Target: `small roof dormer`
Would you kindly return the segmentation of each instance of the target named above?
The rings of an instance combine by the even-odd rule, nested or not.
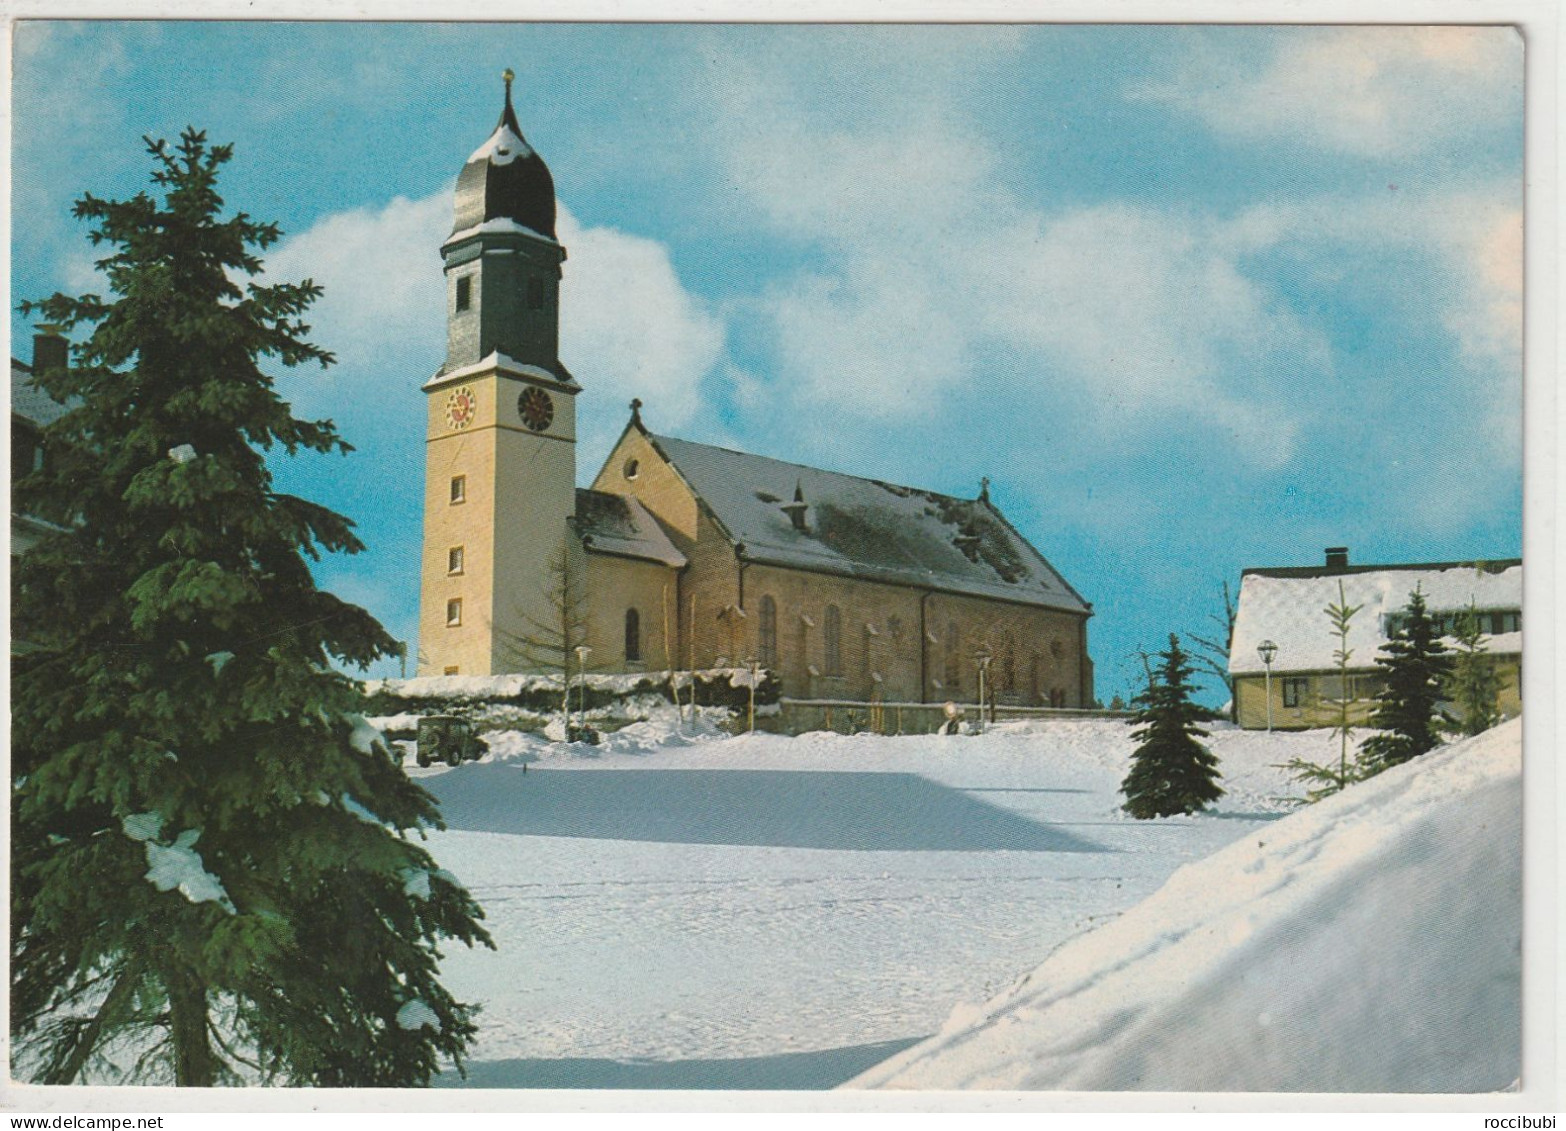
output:
[[[524,138],[512,106],[511,91],[514,74],[510,69],[504,71],[505,99],[501,116],[491,136],[469,158],[457,179],[453,235],[497,221],[508,221],[550,240],[555,240],[556,199],[552,176],[543,160]]]

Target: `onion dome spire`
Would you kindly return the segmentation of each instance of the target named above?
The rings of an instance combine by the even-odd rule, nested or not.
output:
[[[492,221],[508,221],[554,241],[555,237],[556,202],[552,177],[542,158],[534,151],[523,136],[512,104],[511,91],[515,73],[508,69],[504,72],[505,94],[503,110],[493,133],[469,158],[458,178],[453,234],[478,227]]]

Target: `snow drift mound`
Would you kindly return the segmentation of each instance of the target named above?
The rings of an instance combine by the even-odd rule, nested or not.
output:
[[[983,1008],[957,1010],[941,1033],[849,1082],[849,1087],[1120,1090],[1473,1092],[1507,1088],[1519,1075],[1521,1053],[1521,721],[1433,752],[1285,818],[1174,874],[1160,890],[1113,922],[1067,942],[1033,973]]]

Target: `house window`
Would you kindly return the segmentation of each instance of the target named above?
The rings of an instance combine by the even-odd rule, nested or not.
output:
[[[453,676],[459,674],[459,667],[456,665],[449,665],[444,667],[443,674],[449,676]]]
[[[766,594],[760,600],[759,648],[759,663],[766,668],[774,668],[777,664],[777,611],[776,604],[772,596]]]
[[[471,305],[471,284],[472,280],[470,274],[457,278],[456,284],[455,308],[457,312],[463,312],[469,310]]]
[[[544,307],[544,283],[541,278],[533,277],[528,280],[527,289],[527,305],[529,309],[538,310]]]
[[[454,627],[462,625],[462,598],[449,599],[446,608],[446,622],[448,627]]]
[[[1283,706],[1287,708],[1298,708],[1303,705],[1309,694],[1309,677],[1285,677],[1282,681],[1282,696]]]
[[[461,545],[448,549],[448,575],[460,575],[464,573],[464,549]]]
[[[841,630],[841,613],[836,605],[828,605],[825,610],[824,623],[824,667],[826,676],[842,676]]]
[[[945,638],[945,650],[943,672],[943,682],[946,690],[955,693],[961,690],[961,670],[960,639],[957,622],[949,621]]]
[[[1361,701],[1373,700],[1385,690],[1386,682],[1383,676],[1372,674],[1367,675],[1359,675],[1351,677],[1351,689],[1353,699]]]
[[[625,661],[630,662],[637,662],[642,660],[640,633],[639,611],[633,607],[625,612],[624,637]]]
[[[455,504],[465,502],[465,474],[451,477],[450,486],[450,503]]]

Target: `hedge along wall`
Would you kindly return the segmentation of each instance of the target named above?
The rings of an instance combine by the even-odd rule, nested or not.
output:
[[[473,718],[478,722],[489,720],[522,723],[550,718],[561,710],[563,688],[559,678],[540,675],[507,675],[499,676],[447,676],[365,681],[367,701],[363,714],[370,716],[453,714]],[[616,717],[616,707],[626,708],[626,718],[645,716],[635,708],[652,696],[672,705],[673,695],[667,673],[588,674],[584,691],[580,676],[571,679],[570,706],[573,712],[583,709],[599,717]],[[750,705],[751,672],[744,668],[722,668],[676,673],[682,704],[690,704],[692,682],[697,705],[743,711]],[[759,709],[779,703],[782,686],[773,673],[763,670],[756,673],[755,703]]]

